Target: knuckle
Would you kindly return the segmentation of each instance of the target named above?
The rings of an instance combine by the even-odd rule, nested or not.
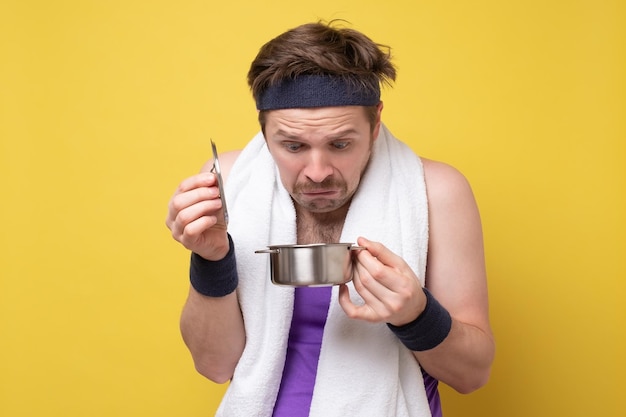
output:
[[[349,310],[345,310],[345,314],[349,317],[347,318],[353,319],[357,318],[357,314],[355,310],[353,309],[347,309]]]
[[[366,273],[361,273],[353,280],[354,282],[355,287],[357,290],[362,289],[364,285],[367,285],[367,283],[370,279],[368,274]]]
[[[170,204],[169,207],[170,213],[176,213],[180,211],[185,208],[182,201],[182,198],[181,194],[177,194],[170,200]]]
[[[381,265],[376,265],[371,268],[369,272],[373,279],[377,281],[385,277],[385,268]]]
[[[185,227],[194,220],[195,220],[189,211],[183,210],[178,213],[178,214],[176,218],[176,223],[180,224],[183,227]]]
[[[392,316],[402,311],[404,304],[405,303],[398,299],[394,299],[388,303],[387,307],[389,311],[389,315]]]

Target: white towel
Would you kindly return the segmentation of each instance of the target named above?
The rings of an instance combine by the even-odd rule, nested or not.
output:
[[[295,210],[291,199],[281,182],[263,136],[259,133],[246,147],[231,170],[225,192],[230,213],[229,231],[235,243],[240,281],[238,292],[246,329],[246,346],[233,378],[217,413],[221,417],[271,416],[281,380],[293,307],[294,289],[272,285],[269,275],[269,256],[253,252],[274,244],[296,243]],[[338,287],[334,287],[324,333],[310,415],[314,417],[370,416],[375,417],[426,417],[431,415],[419,366],[412,353],[401,344],[384,323],[374,324],[347,318],[337,301]],[[402,257],[424,282],[428,236],[428,218],[425,185],[421,162],[411,149],[393,137],[383,125],[374,146],[371,161],[351,204],[341,236],[341,242],[355,242],[360,235],[382,243]],[[354,303],[361,301],[353,287],[349,284]]]

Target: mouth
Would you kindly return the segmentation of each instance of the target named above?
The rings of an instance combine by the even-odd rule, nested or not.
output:
[[[304,205],[314,205],[322,207],[333,206],[344,199],[347,189],[346,184],[341,181],[333,180],[329,179],[319,183],[308,182],[296,184],[293,191],[293,195]]]
[[[331,197],[336,195],[340,191],[336,190],[307,190],[309,191],[304,191],[303,190],[302,195],[310,198]]]

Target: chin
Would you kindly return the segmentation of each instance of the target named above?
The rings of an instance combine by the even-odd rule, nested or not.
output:
[[[347,201],[343,200],[340,201],[336,200],[331,201],[327,200],[321,201],[310,201],[305,204],[298,203],[302,208],[312,213],[322,214],[327,213],[331,213],[338,210],[342,208],[346,205]]]

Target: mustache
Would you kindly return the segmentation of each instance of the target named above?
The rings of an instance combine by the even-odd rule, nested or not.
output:
[[[331,178],[327,178],[320,183],[316,183],[311,181],[308,181],[304,183],[296,183],[293,189],[294,192],[299,193],[304,193],[312,191],[318,191],[326,189],[336,189],[343,190],[347,189],[347,185],[342,181],[335,179]]]

